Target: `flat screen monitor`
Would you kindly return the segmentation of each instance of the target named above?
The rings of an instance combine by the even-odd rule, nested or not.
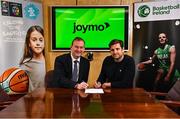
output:
[[[108,46],[109,42],[113,39],[119,39],[123,40],[124,46],[124,50],[128,50],[129,32],[128,34],[129,28],[129,6],[53,6],[51,7],[52,17],[52,50],[55,51],[70,50],[70,48],[72,41],[75,37],[80,37],[84,39],[85,41],[85,46],[86,50],[93,51],[104,51],[109,49]]]

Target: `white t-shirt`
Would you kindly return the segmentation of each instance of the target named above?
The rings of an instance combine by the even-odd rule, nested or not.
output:
[[[29,61],[28,61],[29,59],[25,59],[24,62],[24,64],[20,65],[20,67],[21,69],[26,71],[29,77],[29,92],[30,92],[37,88],[44,87],[45,87],[45,76],[46,72],[45,67],[45,61],[35,60],[37,59],[32,59]],[[27,61],[29,62],[26,62]]]

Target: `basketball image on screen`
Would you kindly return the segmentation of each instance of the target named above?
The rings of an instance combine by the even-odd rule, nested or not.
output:
[[[55,6],[53,7],[52,8],[52,50],[69,50],[70,47],[73,39],[76,37],[80,37],[84,39],[85,41],[85,46],[86,50],[109,50],[108,46],[109,42],[113,39],[119,39],[123,41],[125,50],[128,50],[128,41],[129,35],[128,37],[129,11],[129,7],[127,6],[70,6],[72,7],[65,6],[67,7],[59,6]]]
[[[8,94],[19,94],[28,92],[28,84],[29,80],[28,76],[25,71],[21,69],[16,67],[14,67],[7,69],[0,77],[0,84],[2,89]]]

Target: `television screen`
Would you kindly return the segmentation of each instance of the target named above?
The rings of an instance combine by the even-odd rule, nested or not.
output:
[[[76,37],[80,37],[84,39],[85,41],[85,46],[86,50],[93,51],[100,51],[109,50],[108,46],[109,42],[113,39],[119,39],[123,40],[124,44],[124,49],[128,51],[128,44],[129,32],[128,34],[129,28],[129,6],[65,6],[54,6],[51,8],[52,14],[52,50],[70,50],[71,43],[74,38]]]

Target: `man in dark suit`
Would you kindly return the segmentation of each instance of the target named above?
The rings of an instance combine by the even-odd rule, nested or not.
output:
[[[88,84],[87,84],[89,72],[90,64],[88,60],[86,58],[82,57],[82,53],[83,53],[85,49],[84,44],[85,46],[85,43],[83,39],[79,37],[76,37],[72,42],[71,48],[71,52],[67,54],[66,54],[56,57],[54,68],[54,80],[57,80],[54,82],[57,87],[73,88],[80,89],[84,89],[88,87]]]

